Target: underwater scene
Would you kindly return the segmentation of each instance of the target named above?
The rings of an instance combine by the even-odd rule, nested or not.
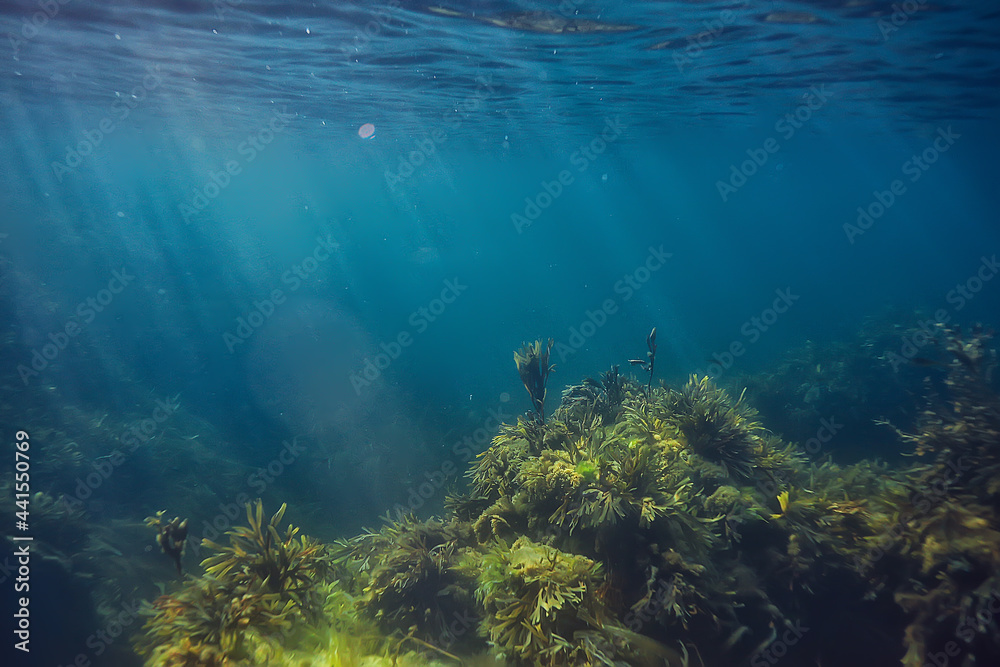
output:
[[[0,4],[0,535],[2,666],[77,667],[619,666],[662,667],[991,667],[1000,664],[1000,277],[1000,6],[965,0],[8,0]]]

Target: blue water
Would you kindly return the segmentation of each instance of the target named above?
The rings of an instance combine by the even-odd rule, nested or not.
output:
[[[266,485],[265,497],[312,503],[298,518],[331,535],[373,523],[461,439],[489,423],[491,409],[511,419],[531,407],[512,364],[512,350],[535,338],[555,338],[550,405],[563,387],[645,354],[648,330],[658,328],[657,377],[675,385],[742,345],[719,381],[768,368],[796,345],[851,337],[865,319],[892,309],[946,312],[954,323],[997,322],[1000,281],[991,281],[1000,240],[997,228],[1000,78],[1000,14],[986,2],[786,2],[378,2],[18,2],[0,6],[0,313],[4,402],[38,408],[10,430],[70,408],[140,421],[173,396],[186,417],[168,437],[203,438],[225,460],[249,470],[268,464],[294,436],[311,442],[303,468]],[[181,474],[148,461],[90,509],[95,515],[136,520],[192,492],[213,505],[232,501],[205,458]],[[102,455],[97,445],[82,444],[86,463]]]

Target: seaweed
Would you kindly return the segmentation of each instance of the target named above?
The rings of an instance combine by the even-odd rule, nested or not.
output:
[[[891,521],[884,521],[879,532],[890,536],[871,546],[863,571],[884,590],[893,590],[893,598],[908,617],[903,640],[906,651],[902,662],[905,667],[916,667],[941,654],[956,658],[957,662],[995,663],[1000,657],[1000,634],[994,614],[976,617],[974,610],[991,610],[1000,593],[1000,531],[996,530],[1000,500],[1000,399],[990,386],[997,355],[988,345],[993,333],[977,325],[968,334],[939,325],[938,332],[952,358],[947,364],[942,394],[931,390],[914,432],[895,429],[902,442],[913,447],[913,455],[931,462],[914,467],[885,497],[894,510]]]
[[[341,565],[351,570],[352,589],[358,596],[358,609],[388,634],[419,640],[425,644],[444,648],[441,644],[451,645],[459,639],[450,628],[456,618],[478,619],[478,612],[472,603],[471,582],[457,567],[459,552],[473,542],[469,525],[452,522],[445,524],[435,520],[419,521],[410,515],[398,521],[390,522],[379,533],[369,532],[341,545],[337,558]],[[474,637],[466,636],[464,644],[475,645]]]
[[[202,562],[209,576],[240,586],[255,588],[287,597],[303,609],[311,607],[310,590],[313,581],[325,579],[329,571],[329,557],[324,546],[305,536],[298,537],[299,529],[289,524],[282,537],[278,527],[288,506],[284,503],[265,524],[262,503],[259,499],[252,507],[248,502],[246,507],[248,526],[239,526],[229,531],[230,545],[222,546],[204,538],[202,545],[217,552]]]
[[[755,449],[759,449],[763,428],[757,419],[757,413],[743,402],[744,394],[734,403],[730,401],[725,391],[716,387],[708,377],[692,376],[680,391],[670,390],[664,402],[669,417],[667,421],[679,432],[686,446],[699,456],[721,466],[727,476],[738,479],[747,480],[751,478],[756,464]]]
[[[540,339],[531,344],[524,344],[520,350],[514,352],[514,358],[517,369],[523,383],[530,396],[532,407],[539,421],[544,422],[544,405],[546,394],[546,384],[550,373],[555,367],[549,365],[549,357],[554,341],[550,338],[545,346]]]
[[[182,559],[186,543],[188,519],[180,520],[178,516],[169,521],[164,521],[165,510],[161,510],[152,517],[147,517],[145,521],[147,525],[157,530],[156,540],[162,551],[166,555],[173,561],[178,574],[182,574]]]
[[[521,537],[510,546],[499,544],[484,554],[474,553],[466,560],[465,568],[477,576],[476,599],[485,611],[483,627],[497,653],[518,663],[550,666],[580,664],[622,664],[617,659],[618,648],[609,638],[608,629],[615,625],[598,594],[604,577],[600,564],[582,556],[566,553]]]
[[[229,547],[206,543],[215,553],[204,562],[207,572],[154,603],[142,649],[152,665],[302,664],[308,655],[327,665],[365,662],[369,664],[465,662],[477,656],[514,665],[665,665],[766,664],[883,665],[902,660],[904,667],[917,667],[945,654],[967,664],[994,664],[1000,657],[995,601],[1000,598],[1000,403],[990,384],[994,362],[988,330],[939,329],[942,375],[928,382],[929,402],[912,429],[896,428],[903,446],[918,462],[905,468],[867,459],[852,465],[810,459],[799,445],[768,432],[742,392],[730,394],[705,377],[691,376],[682,387],[641,385],[612,370],[566,389],[559,406],[543,420],[546,350],[539,341],[518,353],[535,413],[504,425],[466,472],[470,489],[447,497],[445,519],[403,516],[328,549],[279,529],[285,507],[267,522],[260,505],[248,509],[248,526],[231,531]],[[355,633],[366,641],[364,655],[339,649],[343,633]],[[808,372],[831,374],[824,360]]]
[[[208,540],[201,541],[204,547],[216,552],[201,562],[207,572],[200,577],[188,579],[179,591],[161,596],[142,610],[148,617],[136,647],[154,665],[226,665],[247,656],[246,642],[249,629],[268,637],[288,630],[298,621],[315,618],[321,611],[324,598],[318,585],[328,578],[332,563],[326,547],[304,536],[298,538],[298,529],[289,525],[282,536],[278,529],[287,505],[284,505],[265,523],[262,504],[259,500],[254,505],[246,504],[248,526],[239,526],[229,531],[229,545],[222,546]]]
[[[647,352],[646,359],[633,359],[629,360],[630,365],[637,366],[648,372],[648,378],[646,390],[648,394],[652,388],[652,380],[655,364],[655,358],[657,349],[656,338],[656,327],[653,327],[647,337]]]
[[[564,390],[560,410],[576,414],[575,418],[581,421],[592,421],[596,418],[603,423],[611,423],[617,420],[620,415],[625,399],[634,393],[634,383],[620,373],[618,365],[613,365],[610,369],[596,378],[585,378],[582,384],[568,387]]]

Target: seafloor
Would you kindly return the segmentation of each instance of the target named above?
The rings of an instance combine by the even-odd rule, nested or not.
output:
[[[219,504],[245,472],[234,453],[167,429],[127,450],[109,449],[107,434],[120,432],[126,419],[73,406],[43,414],[38,394],[3,406],[4,416],[33,420],[38,448],[32,510],[37,548],[35,577],[58,591],[62,606],[38,599],[39,615],[96,664],[197,665],[385,665],[394,664],[866,666],[1000,665],[1000,530],[1000,402],[993,376],[996,360],[990,331],[872,321],[849,342],[803,345],[768,372],[716,382],[700,375],[670,387],[657,378],[655,329],[626,373],[615,367],[566,389],[559,402],[546,395],[549,344],[539,340],[514,353],[532,410],[499,428],[487,450],[445,460],[435,469],[453,480],[442,506],[429,498],[416,514],[389,514],[381,528],[326,541],[307,537],[285,519],[297,505]],[[163,510],[103,499],[99,487],[81,499],[77,482],[108,469],[119,495],[133,481],[136,498],[173,488],[173,504]],[[215,514],[220,506],[228,532],[194,543],[187,530]],[[302,510],[312,533],[323,528],[317,513]],[[103,628],[99,652],[95,653],[93,628]],[[911,354],[898,341],[920,341]]]

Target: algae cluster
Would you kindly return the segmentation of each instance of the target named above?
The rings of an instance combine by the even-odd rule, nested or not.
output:
[[[733,397],[705,377],[691,377],[682,387],[655,387],[624,377],[616,369],[567,389],[558,408],[542,422],[544,348],[539,341],[521,356],[539,363],[528,386],[534,412],[502,426],[489,447],[470,466],[467,488],[448,497],[446,518],[398,517],[381,528],[326,547],[279,527],[284,507],[267,523],[259,504],[248,508],[248,526],[230,532],[230,546],[205,543],[216,553],[205,561],[206,573],[153,603],[140,646],[150,665],[353,664],[668,665],[920,665],[945,654],[957,664],[996,664],[1000,654],[997,612],[1000,608],[1000,399],[990,386],[995,360],[989,333],[978,328],[969,335],[941,328],[951,360],[944,364],[943,394],[933,393],[914,430],[895,429],[905,450],[919,461],[902,469],[867,461],[847,466],[811,460],[800,448],[770,433],[742,395]]]

